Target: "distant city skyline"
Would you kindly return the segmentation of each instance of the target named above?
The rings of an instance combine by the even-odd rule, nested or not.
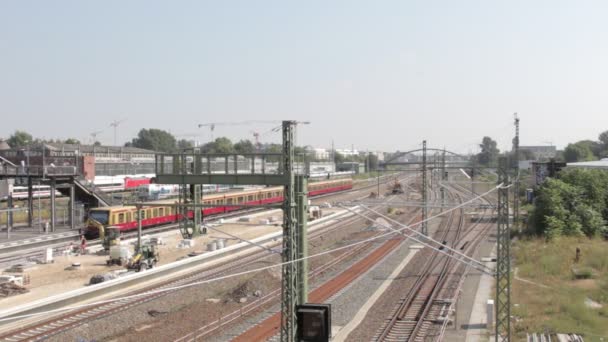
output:
[[[118,143],[130,141],[142,127],[165,129],[180,138],[199,136],[203,143],[211,140],[209,129],[197,128],[200,123],[293,119],[312,122],[298,130],[298,142],[304,146],[345,148],[388,151],[414,149],[425,138],[431,147],[444,147],[462,153],[475,152],[484,135],[497,140],[501,151],[511,147],[513,112],[520,114],[522,145],[554,145],[561,150],[568,143],[584,139],[596,140],[599,133],[608,129],[608,48],[604,41],[608,34],[608,3],[601,1],[505,2],[348,1],[295,3],[277,1],[185,2],[137,1],[72,2],[59,0],[50,2],[0,2],[0,94],[0,137],[7,138],[18,128],[41,138],[75,138],[88,143],[91,133],[97,132],[97,140],[105,144],[114,144],[113,120],[126,120],[118,125]],[[214,136],[253,140],[252,131],[261,133],[261,142],[279,142],[280,134],[267,132],[273,125],[257,124],[248,126],[215,127]]]

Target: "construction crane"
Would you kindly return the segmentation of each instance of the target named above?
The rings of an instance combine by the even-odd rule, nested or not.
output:
[[[279,124],[282,122],[280,121],[251,120],[248,120],[250,121],[234,122],[209,123],[198,124],[198,128],[207,127],[209,127],[210,131],[211,141],[213,141],[214,140],[213,133],[217,125],[218,126],[239,126],[257,124]]]
[[[261,146],[259,138],[260,138],[260,133],[255,131],[250,131],[253,135],[254,136],[255,144],[257,151],[259,151]]]
[[[122,123],[126,121],[126,119],[122,119],[124,120],[115,120],[112,122],[110,124],[111,127],[114,127],[114,146],[117,146],[117,132],[118,126]]]

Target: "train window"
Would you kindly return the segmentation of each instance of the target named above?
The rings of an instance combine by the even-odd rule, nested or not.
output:
[[[164,216],[164,212],[165,208],[159,208],[159,216]]]
[[[140,210],[141,220],[142,218],[142,220],[146,218],[146,211],[144,210]]]
[[[231,205],[229,204],[233,204],[233,198],[227,198],[226,200],[226,204]]]
[[[272,197],[272,193],[271,192],[267,192],[269,193],[266,193],[266,198],[269,199]]]
[[[249,195],[247,198],[247,201],[253,201],[254,200],[254,196],[253,195]]]
[[[132,216],[131,212],[127,212],[126,217],[126,222],[131,222],[132,220]]]
[[[156,208],[154,209],[153,210],[153,217],[157,217],[159,216],[158,213],[158,209]]]
[[[242,204],[244,200],[244,198],[245,197],[241,196],[239,197],[238,198],[237,203]]]
[[[166,210],[166,215],[171,215],[172,213],[172,209],[171,207],[167,207]]]
[[[124,223],[125,221],[125,215],[124,213],[120,213],[119,215],[118,213],[118,223]]]
[[[150,218],[152,217],[151,213],[152,215],[152,211],[151,209],[147,209],[146,212],[146,217]]]

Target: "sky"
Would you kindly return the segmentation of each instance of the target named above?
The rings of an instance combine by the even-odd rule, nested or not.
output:
[[[521,145],[564,145],[579,140],[596,138],[608,125],[608,1],[402,1],[151,1],[55,1],[0,0],[0,137],[6,138],[17,129],[28,131],[36,137],[55,138],[74,137],[89,143],[92,132],[102,131],[96,138],[106,145],[114,142],[113,120],[125,120],[118,125],[117,140],[121,144],[132,139],[142,127],[168,130],[179,138],[209,140],[212,134],[208,128],[198,128],[198,123],[297,120],[311,122],[298,128],[297,143],[317,147],[356,148],[362,150],[403,151],[420,147],[425,138],[430,147],[444,147],[457,152],[474,152],[485,134],[497,140],[500,149],[509,149],[514,132],[513,112],[521,118]],[[260,132],[262,142],[279,142],[280,135],[271,131],[276,123],[216,126],[214,137],[253,138],[252,132]]]

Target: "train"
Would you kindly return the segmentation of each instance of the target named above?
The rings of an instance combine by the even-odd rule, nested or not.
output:
[[[106,176],[96,176],[91,183],[98,189],[104,192],[118,192],[128,190],[136,190],[140,187],[150,185],[152,178],[156,175],[152,174],[141,174],[139,175],[128,175]],[[49,198],[51,194],[50,187],[49,185],[39,185],[37,184],[32,186],[33,190],[32,194],[33,198]],[[28,190],[27,186],[13,186],[13,199],[23,200],[28,198]],[[56,190],[54,194],[58,197],[63,195],[60,192]],[[0,197],[0,201],[6,201],[8,197],[4,196]]]
[[[152,174],[142,174],[140,175],[128,175],[106,176],[96,176],[92,182],[95,186],[97,188],[105,192],[113,192],[129,190],[135,190],[141,186],[145,186],[151,183],[151,179],[156,175]]]
[[[259,205],[283,202],[283,186],[252,189],[235,192],[219,193],[204,195],[201,202],[208,205],[214,205],[214,207],[207,207],[202,209],[203,216],[216,215],[242,209],[241,205]],[[137,230],[136,206],[113,206],[90,209],[84,233],[87,239],[103,238],[107,227],[116,228],[120,233]],[[176,201],[166,200],[151,202],[141,210],[142,220],[142,227],[145,228],[177,222],[180,216],[172,205]],[[353,185],[352,179],[333,180],[316,182],[308,184],[308,193],[310,197],[352,189]],[[187,216],[192,217],[194,212],[189,212]]]
[[[51,193],[50,186],[46,185],[32,185],[32,194],[33,198],[46,198],[50,197]],[[13,186],[13,190],[12,195],[13,199],[18,200],[28,199],[28,188],[25,186]],[[7,200],[7,196],[3,196],[0,200],[4,201]],[[61,196],[60,192],[56,190],[55,193],[56,196]]]
[[[160,200],[179,196],[179,185],[169,184],[157,184],[151,183],[149,184],[145,184],[138,186],[137,191],[137,195],[140,200],[149,201]],[[234,188],[228,185],[220,185],[204,184],[203,187],[203,194],[222,192],[230,191]]]

